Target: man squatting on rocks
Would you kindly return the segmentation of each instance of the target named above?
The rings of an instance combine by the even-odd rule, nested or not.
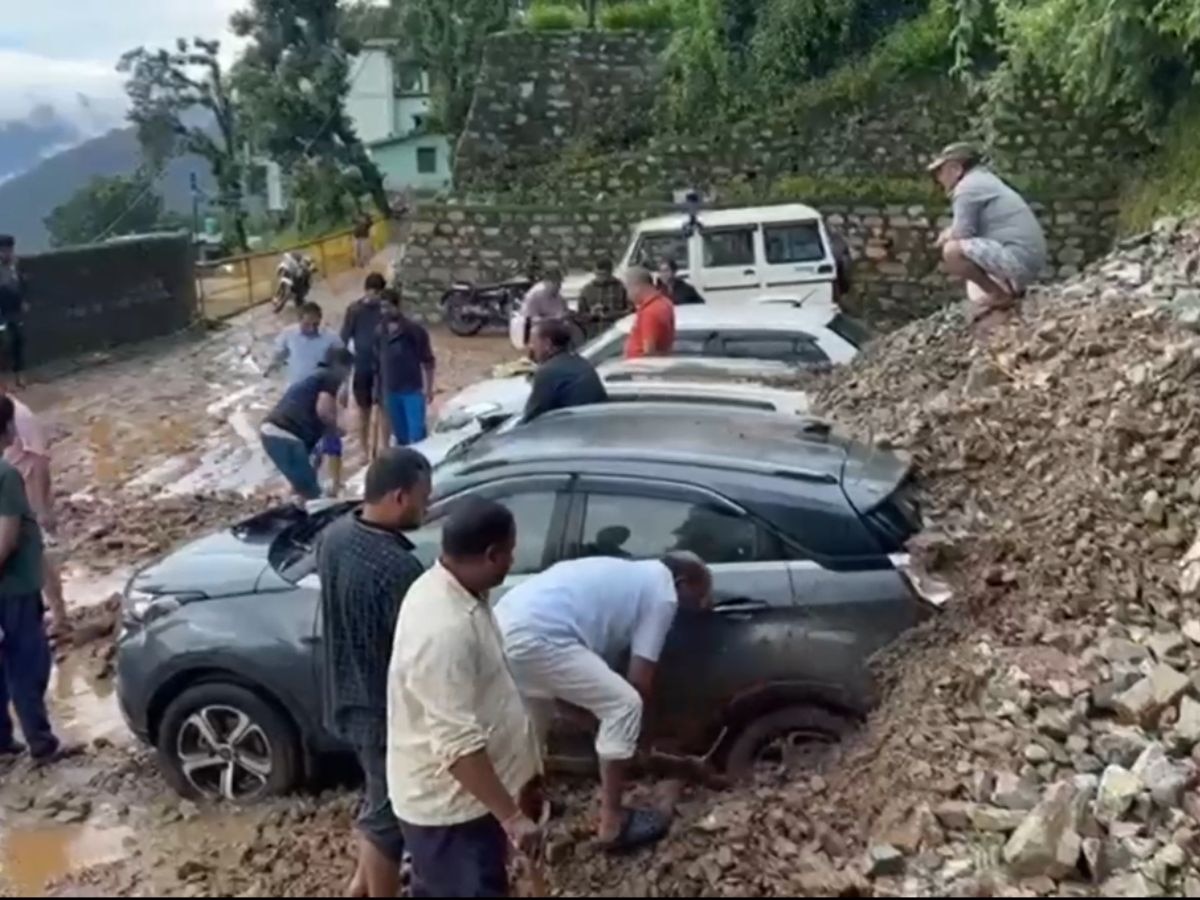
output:
[[[542,834],[538,821],[541,804],[534,785],[543,770],[537,738],[505,655],[504,644],[489,601],[489,592],[502,584],[512,566],[517,536],[513,515],[499,503],[476,498],[462,501],[450,514],[443,530],[441,559],[411,587],[401,607],[389,676],[387,784],[412,862],[412,897],[483,897],[508,895],[507,858],[509,845],[530,857],[539,852]]]
[[[982,330],[1010,314],[1027,288],[1038,276],[1046,261],[1046,244],[1043,231],[1028,203],[1011,187],[984,166],[981,152],[973,144],[962,142],[948,145],[927,167],[952,200],[953,222],[938,238],[945,265],[951,275],[966,281],[970,303],[970,323]]]
[[[526,699],[544,745],[555,716],[557,702],[588,713],[600,723],[595,745],[601,772],[601,803],[597,832],[602,845],[614,852],[625,852],[661,839],[667,832],[670,819],[655,810],[624,808],[622,801],[631,766],[641,743],[644,706],[651,698],[658,661],[678,610],[710,611],[713,576],[696,555],[682,551],[659,560],[635,561],[597,557],[562,562],[520,584],[499,600],[496,613],[515,681]],[[623,678],[611,668],[629,655],[628,675]]]
[[[320,542],[318,557],[324,637],[325,719],[332,732],[353,747],[365,777],[364,797],[357,823],[359,852],[357,870],[349,890],[349,896],[394,897],[398,895],[400,866],[406,846],[388,795],[387,766],[388,717],[387,712],[388,672],[402,600],[425,570],[402,531],[419,526],[424,517],[431,489],[429,462],[416,451],[398,447],[383,451],[367,469],[363,507],[330,526]]]

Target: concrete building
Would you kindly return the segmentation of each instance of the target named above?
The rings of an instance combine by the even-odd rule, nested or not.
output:
[[[451,144],[444,135],[431,133],[428,127],[430,107],[429,77],[419,66],[396,59],[395,42],[384,38],[366,42],[352,70],[354,76],[345,105],[358,133],[383,175],[388,190],[437,191],[451,186]]]

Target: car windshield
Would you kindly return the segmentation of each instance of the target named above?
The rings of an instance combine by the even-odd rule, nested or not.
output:
[[[326,527],[359,504],[355,501],[332,504],[314,513],[298,518],[284,528],[273,540],[269,552],[269,563],[283,579],[294,583],[302,578],[312,570],[311,563],[319,535]]]
[[[678,269],[686,271],[689,267],[688,250],[688,241],[681,231],[661,233],[644,233],[636,237],[637,243],[629,259],[629,264],[644,266],[654,272],[664,259],[671,259]]]
[[[870,329],[863,323],[842,313],[838,313],[828,324],[829,329],[842,338],[857,349],[861,349],[873,337]]]

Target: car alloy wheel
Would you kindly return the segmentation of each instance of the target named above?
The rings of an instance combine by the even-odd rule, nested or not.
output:
[[[242,803],[254,799],[267,791],[273,771],[271,743],[265,731],[244,712],[231,706],[208,705],[198,709],[186,718],[179,729],[176,750],[179,766],[184,776],[197,793],[207,798]]]

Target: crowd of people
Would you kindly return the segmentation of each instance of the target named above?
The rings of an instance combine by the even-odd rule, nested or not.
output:
[[[426,437],[428,408],[434,396],[436,361],[429,333],[423,325],[403,314],[399,292],[387,287],[382,274],[370,273],[364,283],[364,295],[349,306],[338,334],[323,327],[321,307],[309,301],[300,308],[300,321],[278,335],[274,356],[264,372],[267,377],[286,366],[287,388],[259,429],[264,450],[299,498],[310,501],[321,496],[320,468],[328,464],[331,496],[340,494],[343,478],[343,440],[350,403],[356,407],[359,445],[369,459],[392,438],[399,447],[419,442]]]
[[[632,764],[644,746],[644,709],[653,692],[655,669],[678,609],[703,612],[711,608],[712,575],[700,559],[685,552],[654,561],[596,557],[564,562],[530,578],[492,603],[489,595],[503,584],[513,564],[517,535],[512,513],[489,499],[463,500],[445,518],[439,560],[426,571],[403,532],[422,522],[431,492],[430,464],[410,447],[385,449],[368,468],[362,508],[331,526],[321,542],[318,559],[324,632],[325,709],[328,725],[354,749],[366,779],[358,822],[358,865],[349,891],[352,896],[397,896],[403,855],[412,859],[412,896],[506,896],[508,889],[507,859],[511,850],[536,858],[548,813],[541,788],[550,727],[558,713],[594,722],[602,785],[596,832],[600,846],[619,853],[657,841],[667,834],[670,822],[660,810],[628,808],[624,801]],[[612,667],[628,657],[625,676]]]

